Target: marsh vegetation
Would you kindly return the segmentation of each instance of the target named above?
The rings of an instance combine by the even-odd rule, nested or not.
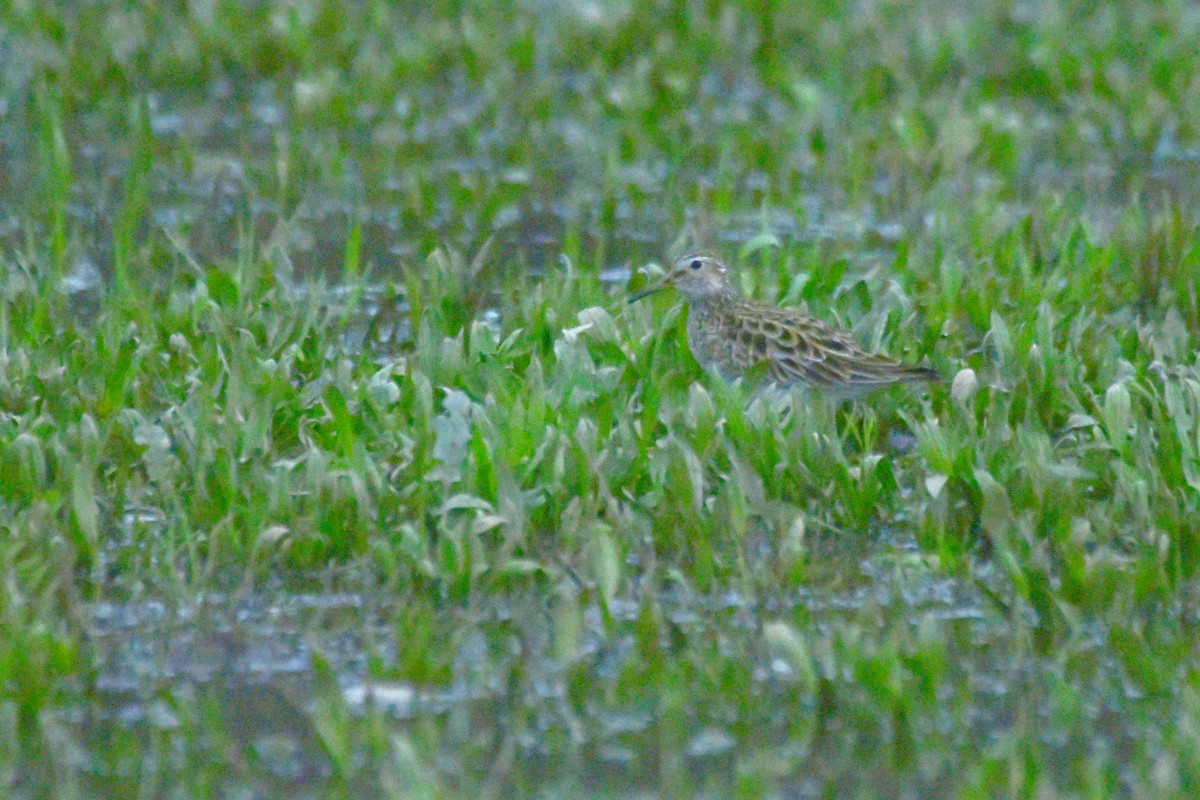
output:
[[[0,8],[0,793],[7,797],[1194,797],[1200,780],[1200,580],[1200,254],[1196,200],[1200,174],[1200,16],[1192,3],[692,1],[340,3],[324,0],[174,3],[7,1]],[[734,264],[747,294],[841,322],[869,345],[962,378],[927,391],[889,391],[851,405],[756,402],[706,376],[689,355],[677,299],[623,303],[689,223]]]

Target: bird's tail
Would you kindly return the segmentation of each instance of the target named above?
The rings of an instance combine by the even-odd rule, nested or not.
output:
[[[906,365],[899,377],[900,381],[907,383],[914,382],[937,382],[942,380],[942,374],[937,370],[929,367],[913,365]]]

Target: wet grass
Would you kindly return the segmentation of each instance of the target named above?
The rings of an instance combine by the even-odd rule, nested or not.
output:
[[[1187,3],[844,3],[428,3],[410,12],[382,3],[196,3],[186,9],[111,3],[12,3],[0,10],[0,578],[0,784],[6,797],[488,797],[1193,797],[1200,779],[1196,604],[1200,596],[1200,245],[1194,201],[1200,170],[1198,13]],[[925,394],[897,391],[839,408],[808,398],[768,403],[707,379],[688,355],[677,298],[623,302],[685,228],[738,263],[746,291],[844,321],[866,341],[944,370],[948,381]]]

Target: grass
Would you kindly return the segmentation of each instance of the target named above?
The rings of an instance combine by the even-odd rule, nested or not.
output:
[[[0,780],[5,796],[272,797],[1193,797],[1200,775],[1196,602],[1200,585],[1200,308],[1198,299],[1196,13],[1187,3],[894,3],[430,3],[410,12],[383,3],[221,2],[167,8],[100,2],[71,9],[36,1],[4,5],[0,43],[0,579]],[[678,297],[623,302],[686,225],[739,264],[746,291],[843,321],[865,341],[945,371],[945,387],[877,394],[853,406],[753,401],[703,375],[686,350]]]

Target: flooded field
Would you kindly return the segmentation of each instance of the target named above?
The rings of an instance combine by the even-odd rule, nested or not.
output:
[[[0,733],[0,795],[7,797],[737,797],[1193,797],[1200,774],[1197,610],[1200,556],[1200,129],[1200,13],[1188,3],[860,2],[433,2],[415,8],[300,0],[216,1],[162,9],[108,2],[13,4],[0,12]],[[806,394],[771,402],[705,376],[687,349],[677,296],[626,305],[648,271],[699,245],[736,264],[744,291],[848,326],[866,343],[943,372],[944,383],[840,405]]]

